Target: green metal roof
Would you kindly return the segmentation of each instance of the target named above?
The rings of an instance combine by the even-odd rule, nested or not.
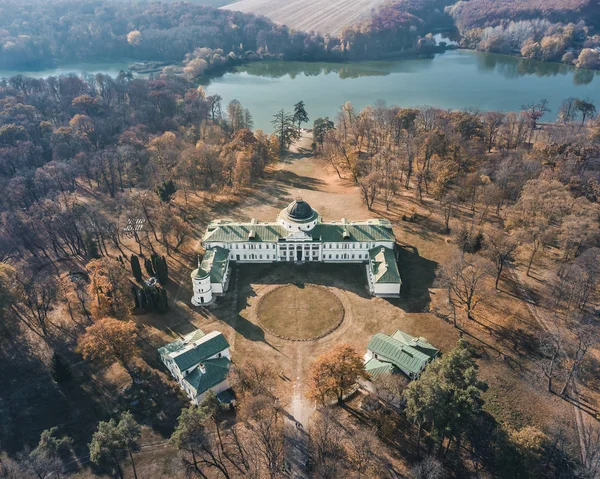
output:
[[[235,401],[235,397],[231,389],[227,389],[227,390],[221,392],[221,393],[217,394],[217,398],[221,403],[226,404],[230,404]]]
[[[427,363],[437,355],[438,350],[432,347],[436,354],[428,354],[418,349],[412,344],[408,344],[402,341],[381,333],[377,333],[372,337],[367,346],[367,349],[378,355],[378,361],[388,362],[405,371],[416,376],[420,374],[425,367]],[[403,337],[412,338],[413,343],[417,340],[403,332]]]
[[[318,224],[309,232],[315,239],[319,239],[324,242],[341,242],[345,241],[362,242],[389,241],[395,241],[395,237],[393,231],[389,228],[373,221],[374,222],[354,223],[324,223]]]
[[[314,240],[325,242],[339,242],[350,241],[357,242],[396,241],[389,220],[368,220],[363,222],[318,223],[312,230],[305,233],[312,236]],[[221,221],[215,221],[209,225],[207,232],[203,238],[203,242],[229,243],[242,242],[276,242],[287,237],[291,233],[278,223],[237,223]]]
[[[231,223],[213,222],[209,227],[203,239],[203,242],[247,242],[251,241],[258,242],[276,242],[281,238],[285,237],[288,233],[283,226],[275,223]]]
[[[187,335],[182,339],[178,339],[158,349],[159,353],[162,355],[168,356],[172,353],[184,348],[186,344],[192,343],[200,339],[206,335],[202,330],[198,329],[193,332]]]
[[[393,374],[398,372],[395,366],[391,363],[383,362],[376,359],[372,357],[365,365],[365,369],[368,374],[374,379],[380,376],[384,375]]]
[[[227,262],[229,254],[229,250],[217,246],[206,250],[202,261],[198,268],[194,270],[191,274],[192,277],[199,277],[204,278],[209,275],[211,283],[221,283],[227,270]]]
[[[428,340],[422,337],[416,338],[400,330],[397,330],[392,337],[406,345],[416,349],[430,357],[434,357],[439,354],[439,350],[432,345]]]
[[[376,283],[401,283],[401,279],[396,260],[395,255],[393,250],[385,247],[377,247],[369,250],[370,260],[371,258],[370,265],[373,276]]]
[[[189,335],[183,340],[178,340],[160,349],[163,350],[167,349],[167,354],[175,363],[182,372],[202,362],[208,358],[228,348],[229,344],[221,332],[213,332],[206,335],[203,335],[192,340],[193,335]]]
[[[203,362],[204,372],[198,367],[183,379],[196,391],[197,395],[201,394],[207,391],[211,388],[222,382],[227,378],[231,364],[231,361],[227,358],[215,358]]]

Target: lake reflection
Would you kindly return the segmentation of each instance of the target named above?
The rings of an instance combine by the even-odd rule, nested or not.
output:
[[[289,110],[299,100],[305,101],[311,121],[320,116],[334,117],[343,102],[350,101],[360,109],[380,99],[387,103],[402,106],[434,105],[441,108],[458,109],[473,107],[485,110],[518,110],[524,104],[546,98],[553,113],[546,115],[545,120],[553,120],[563,99],[569,97],[589,97],[600,104],[599,72],[579,70],[563,64],[542,62],[503,55],[459,50],[424,58],[344,63],[310,62],[256,62],[241,67],[209,82],[206,92],[220,94],[226,103],[235,98],[253,113],[256,127],[271,131],[271,115],[282,108]]]

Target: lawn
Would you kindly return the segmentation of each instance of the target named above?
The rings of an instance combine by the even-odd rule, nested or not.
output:
[[[344,314],[344,309],[341,302],[334,294],[324,287],[310,284],[297,283],[284,285],[273,289],[263,296],[257,307],[257,316],[261,326],[276,336],[297,340],[317,339],[329,333],[342,322]]]

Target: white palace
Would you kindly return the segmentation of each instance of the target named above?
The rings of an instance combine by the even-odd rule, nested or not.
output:
[[[324,222],[319,214],[300,198],[296,199],[280,212],[275,222],[258,222],[253,219],[245,224],[224,220],[218,220],[210,223],[201,242],[206,251],[202,261],[191,274],[194,294],[191,303],[197,306],[211,303],[216,295],[222,294],[227,290],[231,273],[230,263],[316,262],[331,263],[365,263],[371,295],[383,297],[399,297],[401,282],[395,255],[395,238],[390,221],[383,219],[372,219],[364,221],[350,221],[343,219],[338,222]]]

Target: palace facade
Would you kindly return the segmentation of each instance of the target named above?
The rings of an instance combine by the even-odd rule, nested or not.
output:
[[[401,282],[395,255],[395,239],[391,223],[384,219],[374,219],[363,221],[351,221],[347,220],[324,222],[319,214],[300,198],[296,199],[280,212],[275,222],[259,222],[253,219],[245,224],[222,219],[210,223],[201,242],[206,251],[202,261],[192,273],[194,293],[192,303],[197,306],[210,303],[214,300],[214,296],[226,292],[229,283],[231,263],[313,262],[334,263],[365,263],[370,292],[375,296],[399,297]]]

